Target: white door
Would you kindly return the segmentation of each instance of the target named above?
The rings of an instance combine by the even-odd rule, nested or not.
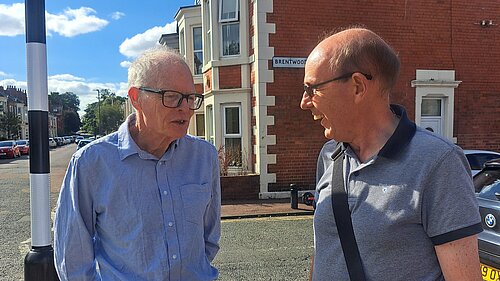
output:
[[[441,98],[425,98],[425,96],[422,100],[420,126],[423,128],[433,132],[439,135],[442,135],[443,119],[443,102]]]

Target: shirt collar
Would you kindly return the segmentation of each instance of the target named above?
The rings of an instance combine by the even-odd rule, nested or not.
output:
[[[416,131],[416,124],[409,120],[406,113],[405,109],[399,105],[391,104],[391,109],[395,115],[399,117],[400,120],[396,129],[392,135],[385,144],[379,152],[378,155],[387,158],[395,158],[399,152],[405,149],[410,142],[414,135]]]
[[[403,150],[410,142],[414,135],[416,131],[416,124],[409,120],[405,110],[402,106],[394,104],[390,105],[391,110],[400,120],[394,132],[382,148],[377,155],[377,157],[379,156],[387,158],[395,158],[399,152]],[[349,153],[349,145],[346,143],[341,143],[342,146],[346,153]]]
[[[135,113],[133,113],[127,117],[126,121],[121,124],[118,130],[118,149],[121,161],[130,156],[134,154],[139,154],[140,157],[144,159],[149,159],[158,160],[154,156],[143,150],[139,148],[131,136],[129,129],[129,125],[136,122],[136,118]],[[175,148],[179,145],[179,139],[176,139],[170,146],[168,149]],[[168,154],[166,153],[162,156],[162,160]]]

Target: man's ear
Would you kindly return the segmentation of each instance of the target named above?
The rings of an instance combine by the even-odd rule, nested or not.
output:
[[[139,89],[138,89],[135,87],[130,87],[128,91],[128,93],[129,99],[133,107],[137,109],[138,103],[139,93]]]
[[[367,86],[365,77],[362,74],[358,73],[354,73],[353,75],[353,79],[355,86],[355,95],[354,102],[357,103],[361,102],[366,96],[367,94]]]

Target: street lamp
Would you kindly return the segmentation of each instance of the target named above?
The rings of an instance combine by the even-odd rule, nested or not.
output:
[[[98,135],[100,135],[101,126],[100,109],[100,89],[94,89],[94,91],[97,91],[98,95]]]

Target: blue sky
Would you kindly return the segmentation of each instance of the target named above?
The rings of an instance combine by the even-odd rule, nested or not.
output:
[[[48,82],[49,92],[54,91],[62,92],[71,91],[80,96],[80,113],[85,109],[86,104],[97,101],[97,92],[91,90],[98,88],[107,88],[122,96],[126,96],[127,84],[127,66],[140,52],[156,44],[162,33],[175,33],[176,25],[173,17],[180,7],[194,5],[194,0],[161,1],[157,0],[103,0],[65,0],[49,1],[45,0],[46,11]],[[26,52],[24,18],[24,1],[3,0],[0,4],[0,85],[4,86],[11,85],[26,90]]]

